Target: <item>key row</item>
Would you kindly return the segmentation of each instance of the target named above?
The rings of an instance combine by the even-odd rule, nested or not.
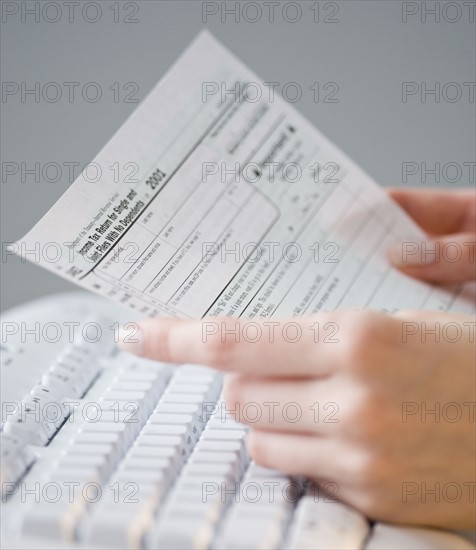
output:
[[[144,540],[153,527],[164,503],[176,479],[199,439],[206,422],[204,411],[206,402],[216,402],[221,386],[220,376],[203,367],[188,365],[178,368],[158,403],[111,480],[110,484],[129,489],[128,495],[118,499],[110,493],[94,513],[87,539],[90,544],[105,545],[116,545],[122,547],[139,548],[145,544]]]
[[[122,369],[99,399],[100,414],[97,422],[84,421],[63,452],[50,474],[47,483],[61,487],[78,485],[78,489],[71,498],[70,491],[63,491],[56,502],[35,504],[26,516],[23,527],[24,534],[59,537],[65,540],[81,540],[84,536],[92,507],[98,498],[95,492],[100,494],[101,500],[107,482],[136,438],[151,413],[158,398],[165,388],[172,372],[167,366],[156,363],[151,365],[140,362],[133,362]],[[127,408],[122,408],[131,403],[135,415]],[[133,387],[129,392],[125,387]]]
[[[154,529],[144,543],[146,547],[157,549],[168,548],[209,548],[215,537],[217,528],[230,503],[234,500],[237,488],[250,461],[245,447],[247,428],[230,418],[225,419],[222,415],[224,409],[223,402],[218,402],[195,448],[176,483],[170,495]]]
[[[85,344],[73,344],[61,354],[43,376],[41,380],[19,404],[11,404],[6,411],[5,433],[21,438],[28,444],[39,446],[45,446],[54,436],[71,413],[72,409],[68,404],[69,400],[83,397],[88,389],[101,372],[101,366],[91,347]]]

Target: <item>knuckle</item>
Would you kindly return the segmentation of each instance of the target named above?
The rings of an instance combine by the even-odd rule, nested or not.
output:
[[[353,372],[368,371],[374,364],[375,353],[378,347],[378,340],[382,322],[382,316],[374,312],[368,311],[364,312],[359,312],[359,315],[353,315],[347,326],[346,335],[343,345],[343,350],[345,367]]]
[[[144,349],[143,352],[144,356],[152,358],[159,358],[166,362],[173,362],[173,357],[170,340],[170,330],[157,330],[154,322],[142,323],[140,330],[143,336],[142,344]]]
[[[252,429],[248,436],[247,443],[248,452],[253,460],[257,463],[263,466],[270,467],[272,466],[272,461],[270,461],[269,453],[267,451],[267,447],[259,433],[253,430]]]
[[[245,383],[242,377],[238,375],[233,375],[229,374],[224,378],[223,392],[223,396],[226,403],[230,405],[234,405],[238,403],[242,403],[244,398],[244,393]]]
[[[359,391],[354,389],[352,397],[348,399],[347,403],[341,414],[343,426],[346,431],[353,438],[365,442],[372,441],[377,437],[381,439],[385,432],[386,426],[385,402],[374,391],[359,387]]]
[[[368,451],[364,451],[355,455],[352,462],[352,474],[358,481],[358,482],[361,487],[366,487],[374,485],[378,477],[378,473],[380,469],[380,462],[378,457],[375,453]]]
[[[371,488],[367,488],[360,490],[355,505],[364,515],[373,520],[388,521],[396,523],[406,523],[408,519],[406,512],[401,506],[401,495],[392,490],[387,483],[385,486],[375,486]]]
[[[236,353],[237,343],[233,338],[224,338],[218,332],[217,334],[209,338],[204,344],[204,358],[206,365],[218,369],[228,368],[233,362]]]
[[[357,505],[359,510],[366,516],[372,519],[378,519],[382,517],[383,507],[383,501],[377,497],[374,493],[370,492],[360,492]]]
[[[391,453],[375,448],[362,448],[351,454],[353,458],[348,461],[349,465],[349,475],[354,479],[355,487],[361,495],[365,495],[370,498],[378,498],[381,500],[388,496],[387,489],[392,486],[394,482],[395,474],[398,470],[398,465],[392,458]]]
[[[380,410],[378,406],[378,400],[373,393],[364,393],[364,395],[355,406],[354,417],[354,422],[365,430],[365,433],[369,431],[373,432],[378,422]]]

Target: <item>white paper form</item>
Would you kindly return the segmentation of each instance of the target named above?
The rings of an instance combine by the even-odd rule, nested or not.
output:
[[[204,31],[198,37],[98,155],[92,166],[102,177],[91,183],[91,174],[83,173],[43,218],[15,247],[23,256],[84,287],[124,303],[146,315],[198,318],[208,315],[257,316],[296,316],[340,308],[368,308],[390,312],[406,308],[473,312],[473,306],[459,288],[445,290],[414,281],[391,268],[385,254],[390,245],[401,241],[422,242],[423,233],[358,166],[354,163],[212,37]],[[115,178],[114,166],[127,170],[127,178]]]

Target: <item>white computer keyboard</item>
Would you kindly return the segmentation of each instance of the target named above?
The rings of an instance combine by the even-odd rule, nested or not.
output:
[[[2,316],[1,381],[2,421],[1,440],[2,548],[143,548],[172,549],[204,548],[373,549],[454,549],[475,548],[465,539],[454,533],[370,523],[359,513],[318,493],[304,481],[257,465],[249,459],[245,446],[247,428],[226,416],[220,400],[221,375],[205,367],[193,365],[172,366],[140,359],[119,351],[113,342],[116,324],[133,321],[138,317],[121,306],[81,292],[48,297],[9,311]]]

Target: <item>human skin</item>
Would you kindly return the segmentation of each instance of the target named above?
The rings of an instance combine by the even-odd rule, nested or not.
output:
[[[128,351],[165,362],[203,364],[227,373],[224,390],[227,405],[239,421],[250,425],[248,447],[252,458],[261,465],[310,478],[323,487],[331,481],[338,491],[334,495],[374,520],[457,529],[475,529],[476,485],[476,376],[475,319],[467,316],[429,311],[402,311],[392,315],[368,311],[348,311],[344,310],[300,318],[271,320],[276,324],[271,336],[268,320],[252,321],[261,324],[263,336],[254,341],[234,336],[243,332],[247,319],[217,318],[194,321],[151,319],[140,323],[139,337],[135,343],[121,344]],[[462,252],[458,261],[449,261],[443,255],[418,263],[418,253],[410,262],[402,253],[402,246],[388,252],[392,264],[410,276],[437,283],[462,282],[475,279],[476,208],[474,192],[406,191],[394,190],[389,193],[425,231],[432,246],[458,243]],[[299,324],[301,338],[292,342],[281,329],[289,321]],[[251,403],[262,415],[247,415]],[[457,332],[445,333],[441,327],[450,327]],[[296,406],[289,403],[298,404],[301,416],[296,420]],[[210,332],[209,323],[214,323],[218,330]],[[439,337],[431,336],[432,328]]]

